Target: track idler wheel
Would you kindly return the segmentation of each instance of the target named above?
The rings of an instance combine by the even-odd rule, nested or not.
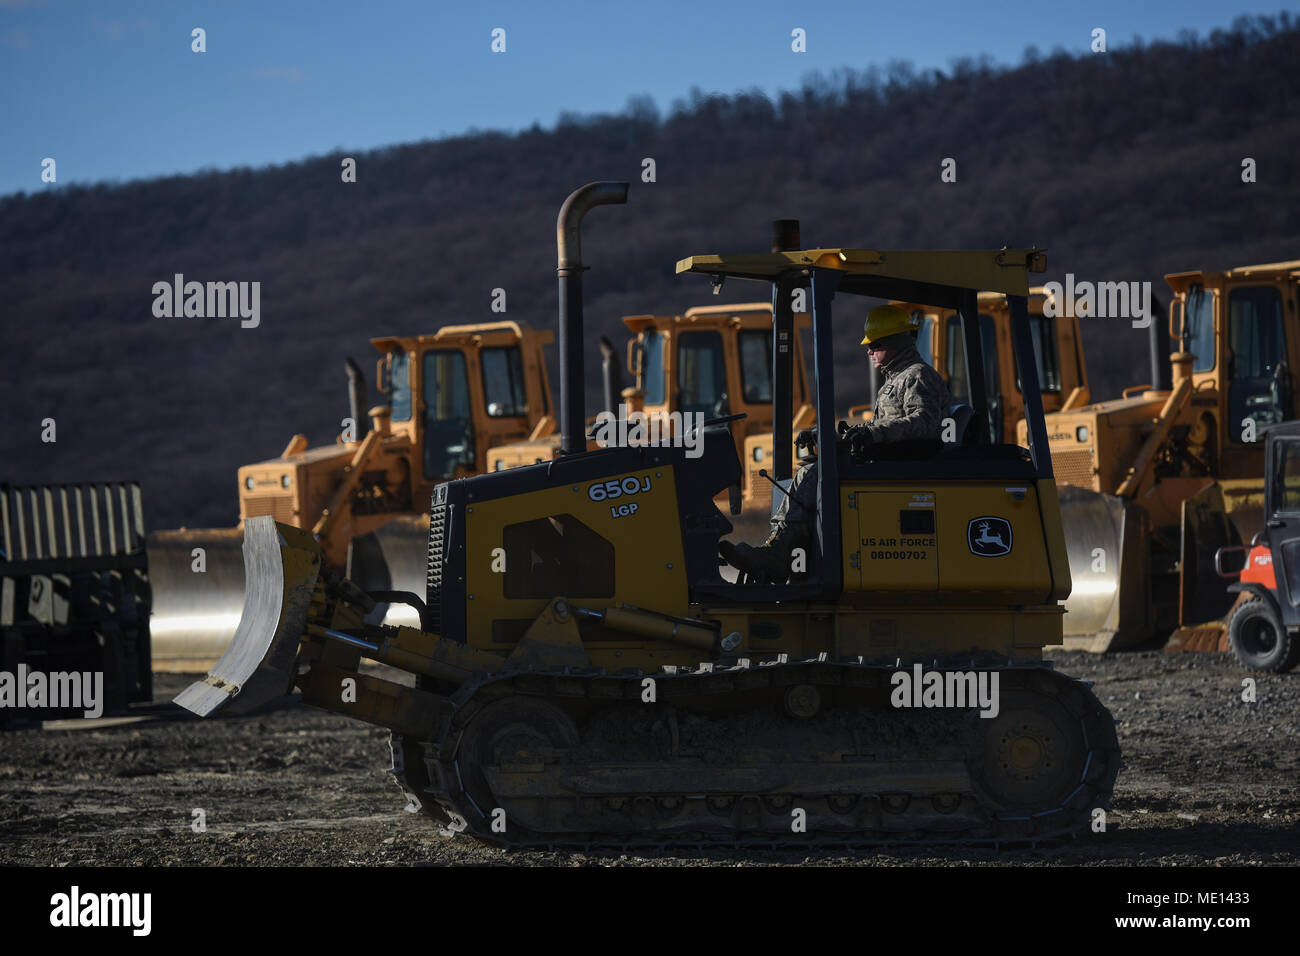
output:
[[[1087,757],[1087,746],[1079,720],[1059,700],[1028,691],[1004,694],[998,716],[980,722],[987,725],[984,729],[983,763],[976,775],[981,787],[998,807],[1010,813],[1039,813],[1059,809],[1081,781]]]
[[[527,697],[510,697],[488,704],[472,718],[465,730],[456,752],[456,763],[467,796],[487,824],[498,809],[506,809],[506,819],[537,831],[546,829],[544,801],[527,798],[505,798],[495,794],[484,771],[490,769],[503,772],[543,773],[547,765],[564,758],[564,753],[578,746],[580,738],[577,728],[567,714],[549,703]]]

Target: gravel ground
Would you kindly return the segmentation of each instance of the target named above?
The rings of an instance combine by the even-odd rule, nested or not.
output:
[[[0,864],[65,865],[326,865],[350,864],[447,865],[903,865],[1300,864],[1300,671],[1283,676],[1245,672],[1229,655],[1148,653],[1119,655],[1059,654],[1058,669],[1096,682],[1096,692],[1117,718],[1126,767],[1121,773],[1107,831],[1048,848],[1000,850],[899,849],[850,855],[840,852],[687,852],[653,855],[508,852],[483,847],[464,837],[443,839],[421,815],[403,812],[404,801],[388,773],[387,731],[301,706],[209,722],[167,716],[119,726],[82,730],[20,729],[4,733],[0,769]],[[156,681],[156,700],[167,701],[189,678],[161,674]],[[1242,703],[1242,679],[1257,680],[1257,703]],[[190,827],[195,808],[205,811],[207,830],[198,834]]]

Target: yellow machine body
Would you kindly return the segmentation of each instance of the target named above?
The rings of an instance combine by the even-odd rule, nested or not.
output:
[[[741,443],[731,427],[703,428],[700,452],[635,443],[559,455],[550,461],[444,482],[432,491],[425,598],[403,598],[419,614],[419,628],[371,623],[376,594],[319,572],[319,546],[295,529],[258,517],[246,523],[245,561],[263,583],[246,608],[239,635],[212,673],[177,699],[199,715],[259,704],[278,684],[299,686],[305,702],[392,729],[393,771],[409,798],[444,829],[505,846],[762,845],[790,841],[792,809],[813,841],[853,844],[913,840],[978,843],[1049,839],[1085,831],[1097,808],[1107,808],[1120,762],[1113,720],[1086,685],[1058,673],[1042,660],[1042,647],[1058,641],[1071,579],[1034,371],[1026,273],[1045,268],[1041,249],[935,252],[819,249],[682,259],[677,271],[772,283],[774,341],[793,334],[790,289],[808,289],[819,380],[807,384],[821,419],[834,418],[832,350],[842,334],[860,339],[860,320],[832,325],[833,298],[921,293],[964,314],[965,343],[980,354],[976,290],[991,289],[1010,296],[1016,360],[1028,384],[1029,448],[988,444],[968,428],[957,444],[863,452],[846,442],[825,441],[813,476],[819,499],[814,537],[785,573],[720,575],[720,541],[735,530],[716,500],[742,479]],[[625,184],[591,184],[567,200],[557,229],[563,302],[566,273],[576,272],[574,206],[625,201]],[[793,419],[799,386],[781,352],[773,356],[773,424]],[[581,447],[582,399],[565,394],[562,448]],[[357,672],[363,657],[415,674],[414,684]],[[561,307],[562,342],[581,342],[581,313]],[[958,695],[932,711],[926,697],[937,682]],[[915,675],[915,695],[890,690]],[[983,410],[977,377],[972,407]]]

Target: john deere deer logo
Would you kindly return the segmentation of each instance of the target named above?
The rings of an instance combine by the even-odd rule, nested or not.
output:
[[[971,520],[968,525],[968,545],[971,552],[977,556],[994,557],[1005,555],[1012,550],[1012,534],[1009,522],[1005,519],[993,516],[982,516]]]

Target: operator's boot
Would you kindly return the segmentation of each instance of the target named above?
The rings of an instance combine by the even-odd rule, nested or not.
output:
[[[719,551],[727,563],[749,576],[762,576],[775,583],[783,583],[790,577],[793,552],[795,548],[803,546],[807,538],[807,533],[802,523],[780,521],[775,525],[762,545],[756,548],[746,543],[735,544],[725,541],[719,542]]]

